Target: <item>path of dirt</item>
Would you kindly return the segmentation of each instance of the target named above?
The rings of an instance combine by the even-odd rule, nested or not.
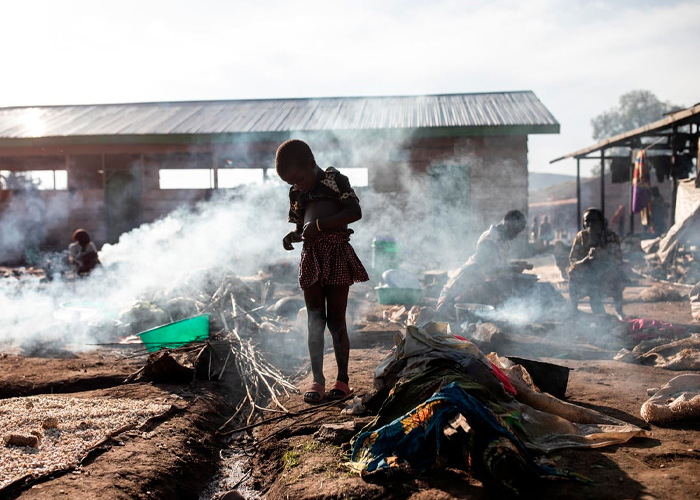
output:
[[[189,386],[119,385],[129,375],[142,366],[146,358],[127,358],[124,352],[103,349],[61,358],[26,357],[13,354],[0,355],[0,398],[60,392],[74,392],[77,397],[120,396],[158,400],[176,394],[180,397],[177,409],[146,431],[129,431],[114,438],[76,471],[56,475],[0,495],[4,498],[196,499],[218,466],[218,452],[224,444],[214,431],[232,412],[233,399],[223,385],[199,382]],[[258,440],[250,466],[252,476],[246,485],[268,499],[374,498],[419,499],[478,499],[495,497],[466,472],[450,469],[428,476],[384,484],[369,484],[346,467],[348,445],[335,446],[317,443],[312,435],[324,423],[352,421],[358,431],[372,416],[352,417],[340,414],[343,404],[337,404],[301,419],[286,419],[260,427],[252,433]],[[594,480],[591,485],[563,482],[549,483],[538,498],[605,499],[688,499],[700,497],[700,423],[666,428],[651,426],[652,437],[598,450],[555,452],[548,457],[559,467],[582,474]],[[614,350],[588,337],[585,345],[557,340],[557,327],[543,325],[526,328],[498,350],[500,355],[557,356],[542,359],[572,367],[566,399],[641,426],[639,408],[646,399],[646,388],[660,386],[679,373],[611,361]],[[376,320],[351,333],[351,384],[359,395],[371,392],[373,372],[393,344],[393,335],[402,327]],[[650,283],[640,282],[626,292],[625,312],[633,316],[648,317],[689,325],[690,311],[686,301],[649,304],[634,301],[634,296]],[[267,351],[276,347],[274,359],[289,360],[305,347],[304,337],[300,334],[278,343],[266,342]],[[332,382],[335,364],[327,338],[326,375]],[[285,404],[291,411],[309,408],[297,395]],[[297,383],[302,390],[312,381],[302,376]]]
[[[176,397],[171,412],[140,429],[127,431],[116,436],[88,456],[80,467],[39,479],[24,485],[14,485],[0,492],[0,497],[11,499],[97,498],[111,500],[197,498],[203,486],[217,470],[222,440],[217,437],[215,431],[234,410],[228,403],[234,399],[222,384],[197,382],[188,386],[157,386],[146,383],[120,385],[126,376],[142,365],[144,360],[127,359],[117,363],[113,353],[96,351],[68,359],[47,359],[12,356],[0,357],[0,369],[3,373],[4,397],[46,393],[51,389],[73,392],[74,397],[128,398],[170,402]],[[113,387],[85,392],[92,380],[97,388],[103,384]]]

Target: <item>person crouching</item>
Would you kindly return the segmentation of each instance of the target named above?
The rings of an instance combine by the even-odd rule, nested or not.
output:
[[[73,234],[72,238],[73,242],[69,246],[69,262],[72,267],[76,275],[83,276],[88,275],[96,266],[100,264],[96,247],[91,241],[88,233],[83,229],[78,229]]]

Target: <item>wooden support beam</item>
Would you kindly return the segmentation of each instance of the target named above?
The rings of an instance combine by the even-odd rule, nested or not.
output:
[[[601,193],[601,206],[600,208],[605,218],[605,149],[601,149],[601,181],[600,185]]]
[[[577,227],[579,231],[582,229],[582,222],[581,220],[582,216],[581,209],[582,211],[581,192],[581,186],[580,163],[580,158],[577,158],[577,167],[576,186],[577,208]]]

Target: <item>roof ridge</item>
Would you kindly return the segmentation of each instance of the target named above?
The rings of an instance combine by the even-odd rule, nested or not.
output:
[[[515,90],[511,91],[499,91],[456,93],[426,94],[384,95],[307,97],[250,98],[238,99],[189,100],[181,101],[154,101],[132,102],[95,103],[77,104],[58,104],[14,106],[0,107],[0,111],[18,109],[45,108],[101,107],[104,106],[137,106],[160,105],[205,104],[223,104],[230,103],[263,102],[302,101],[339,99],[344,100],[369,99],[390,99],[432,97],[480,96],[493,95],[522,94],[527,93],[535,94],[533,90]]]

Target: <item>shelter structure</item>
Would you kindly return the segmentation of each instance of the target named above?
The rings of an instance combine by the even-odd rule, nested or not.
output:
[[[636,150],[647,150],[651,157],[659,158],[658,165],[668,165],[668,170],[665,174],[672,179],[671,210],[671,226],[676,220],[678,181],[687,178],[691,173],[694,162],[697,177],[697,172],[700,117],[700,103],[692,107],[672,113],[659,120],[633,130],[614,136],[582,149],[552,160],[550,164],[571,158],[576,159],[577,175],[576,189],[578,228],[581,229],[581,185],[580,164],[581,160],[591,160],[600,161],[601,173],[605,173],[606,160],[612,161],[611,167],[615,176],[616,165],[622,168],[623,182],[630,182],[630,232],[634,232],[634,215],[631,211],[632,179],[634,168],[632,153]],[[606,212],[605,175],[599,175],[601,208],[608,218],[611,214]],[[659,178],[665,173],[656,170]]]
[[[17,186],[17,178],[41,178],[39,195],[45,205],[46,233],[43,244],[63,248],[72,229],[83,226],[98,244],[116,241],[121,234],[145,222],[152,221],[183,205],[193,204],[210,196],[214,190],[245,189],[246,182],[265,182],[278,144],[292,137],[305,139],[319,155],[319,166],[333,164],[354,174],[351,179],[377,192],[396,193],[402,190],[401,180],[407,170],[428,173],[427,199],[436,186],[442,186],[438,196],[456,211],[468,212],[474,225],[468,229],[477,233],[511,209],[527,210],[527,134],[559,133],[559,124],[532,91],[418,96],[281,99],[22,107],[0,108],[0,172],[5,180],[0,195],[0,220],[14,216],[14,233],[22,233],[25,200]],[[433,182],[448,177],[455,182]]]

